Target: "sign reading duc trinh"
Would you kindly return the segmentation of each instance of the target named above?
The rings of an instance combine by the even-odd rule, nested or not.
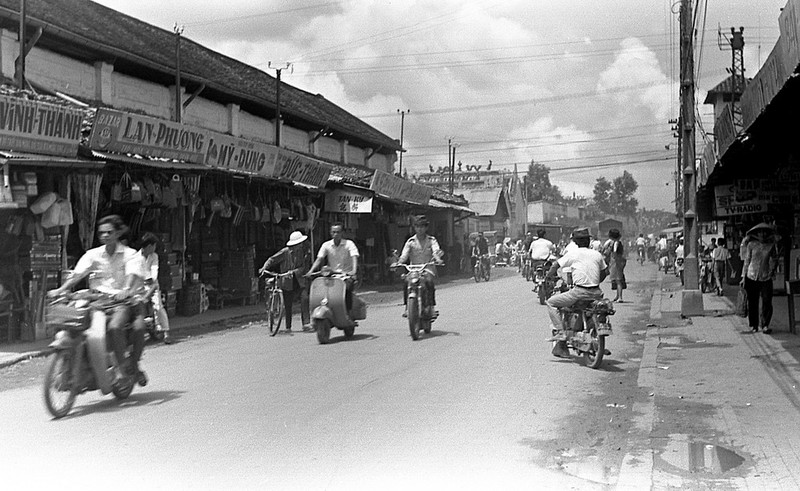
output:
[[[0,96],[0,148],[16,151],[62,156],[76,156],[77,152],[83,115],[78,109],[19,98],[4,96]]]

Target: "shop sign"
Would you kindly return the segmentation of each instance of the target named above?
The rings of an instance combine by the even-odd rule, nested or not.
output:
[[[720,185],[714,187],[715,201],[715,209],[717,217],[724,217],[738,215],[757,213],[765,213],[767,210],[767,203],[756,199],[746,200],[738,200],[736,194],[736,185]]]
[[[277,147],[218,133],[210,133],[208,141],[204,164],[212,167],[231,171],[268,177],[273,177]]]
[[[768,178],[758,179],[739,179],[735,181],[734,188],[734,199],[738,202],[760,202],[779,205],[782,204],[800,204],[800,190],[799,183],[794,172],[780,172]]]
[[[303,184],[319,188],[324,187],[328,180],[331,170],[330,166],[297,153],[282,149],[277,149],[275,156],[274,170],[272,176],[278,179],[284,179]]]
[[[373,195],[350,190],[332,190],[326,193],[325,206],[325,211],[329,212],[344,213],[371,213],[372,209]]]
[[[376,170],[373,176],[370,187],[374,192],[394,199],[416,204],[427,205],[431,195],[431,189],[425,186],[419,185],[380,170]]]
[[[69,107],[6,96],[0,96],[0,148],[18,151],[61,156],[73,156],[77,154],[83,115],[79,110]]]
[[[179,160],[200,164],[204,164],[209,134],[207,130],[178,123],[104,108],[99,108],[91,132],[89,145],[92,149],[142,155]]]
[[[728,104],[723,110],[719,117],[716,119],[714,129],[715,136],[718,147],[719,154],[723,156],[727,149],[736,137],[737,132],[733,122],[732,113]]]
[[[780,38],[783,42],[786,55],[786,61],[789,74],[793,71],[800,61],[800,0],[789,0],[779,15]]]

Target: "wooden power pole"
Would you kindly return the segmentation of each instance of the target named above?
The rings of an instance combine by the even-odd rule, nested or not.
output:
[[[695,92],[693,57],[693,25],[691,0],[681,0],[680,15],[680,83],[681,115],[679,121],[679,131],[681,138],[683,189],[684,247],[684,288],[682,298],[681,312],[682,316],[702,315],[704,311],[702,294],[699,289],[698,240],[696,189],[695,134]]]

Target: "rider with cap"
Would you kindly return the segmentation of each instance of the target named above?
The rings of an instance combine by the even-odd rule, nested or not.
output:
[[[576,244],[576,248],[570,251],[553,263],[548,275],[549,280],[555,279],[559,268],[570,267],[574,287],[567,291],[551,296],[547,301],[548,313],[556,334],[553,340],[558,341],[551,352],[556,357],[569,357],[561,319],[558,309],[569,307],[583,300],[599,300],[603,298],[603,293],[599,286],[608,274],[607,265],[602,254],[590,248],[590,234],[588,228],[576,228],[572,234],[572,241]]]
[[[304,243],[308,237],[299,231],[293,231],[290,236],[285,246],[266,260],[259,273],[269,270],[276,266],[281,265],[285,272],[292,272],[292,276],[284,276],[280,278],[285,307],[286,330],[291,332],[292,320],[292,306],[297,293],[300,293],[301,318],[304,330],[310,330],[310,316],[309,293],[307,282],[305,275],[309,268],[310,254]]]
[[[397,264],[425,264],[432,261],[440,265],[443,253],[436,238],[427,234],[429,222],[425,215],[418,215],[414,221],[415,234],[406,241]],[[421,282],[430,294],[431,303],[430,304],[431,308],[436,305],[435,296],[435,285],[436,269],[433,264],[427,264],[425,269],[431,274],[421,275]],[[406,283],[404,283],[404,304],[406,307],[402,317],[407,317],[407,300],[408,292]]]

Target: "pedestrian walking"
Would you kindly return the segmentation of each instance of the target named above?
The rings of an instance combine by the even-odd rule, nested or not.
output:
[[[760,328],[764,334],[771,334],[770,323],[773,311],[772,301],[774,280],[778,263],[777,243],[775,231],[772,225],[762,222],[751,228],[747,233],[748,238],[743,254],[742,284],[747,294],[749,326],[752,332],[757,332]],[[762,307],[759,310],[759,299]]]
[[[284,299],[285,308],[286,330],[291,332],[292,322],[292,305],[299,294],[302,326],[304,331],[311,329],[310,318],[309,291],[310,286],[305,276],[309,269],[311,261],[310,251],[304,243],[308,237],[299,231],[295,231],[290,234],[289,239],[285,246],[266,260],[260,271],[269,270],[280,265],[285,272],[293,272],[291,276],[281,278],[281,287]]]
[[[617,229],[610,229],[608,233],[609,239],[605,247],[605,254],[609,270],[609,275],[612,285],[612,290],[616,290],[616,296],[612,301],[620,303],[624,303],[623,296],[623,291],[627,288],[624,272],[626,264],[626,259],[623,245],[621,241],[621,232]]]
[[[730,253],[726,246],[726,239],[722,237],[718,239],[718,240],[715,248],[711,251],[711,256],[713,260],[713,273],[715,281],[717,295],[722,296],[724,292],[723,288],[724,282],[726,278],[727,266],[730,260]]]

